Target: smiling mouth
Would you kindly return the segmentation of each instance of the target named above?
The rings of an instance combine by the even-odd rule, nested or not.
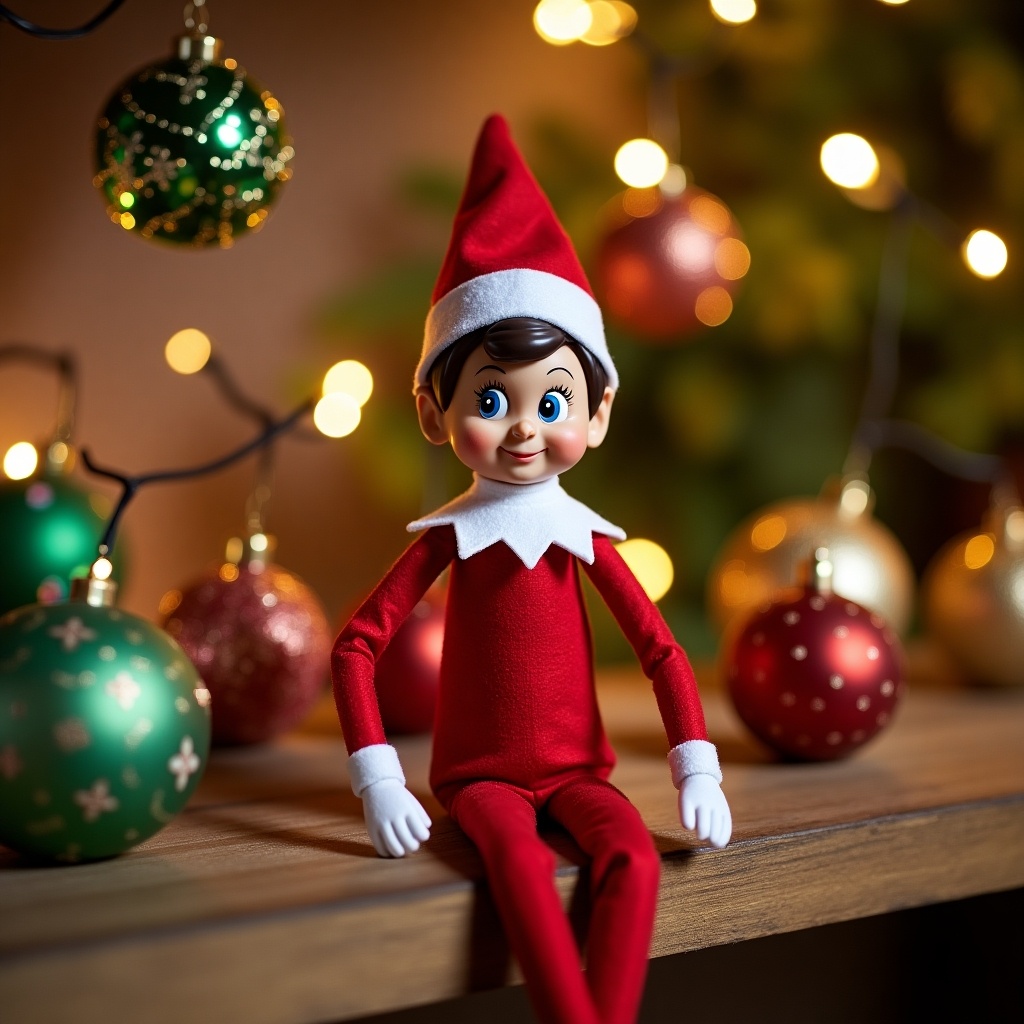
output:
[[[525,463],[532,460],[546,451],[546,448],[533,452],[520,452],[512,451],[500,446],[500,450],[517,462]]]

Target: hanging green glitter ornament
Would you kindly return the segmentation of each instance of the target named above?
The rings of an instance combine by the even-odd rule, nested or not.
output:
[[[12,541],[4,557],[4,570],[0,577],[0,614],[34,602],[48,604],[67,599],[72,576],[87,574],[110,509],[110,502],[104,497],[83,487],[65,470],[48,468],[27,480],[0,480],[0,535]]]
[[[261,228],[281,186],[292,174],[287,165],[295,154],[284,132],[283,109],[277,99],[253,80],[233,58],[221,58],[222,41],[206,34],[205,4],[187,4],[185,23],[190,33],[178,40],[177,57],[137,71],[114,90],[99,120],[96,133],[96,186],[103,194],[111,221],[138,236],[192,247],[230,247],[237,235]]]
[[[103,557],[95,562],[89,577],[74,581],[71,598],[62,604],[25,606],[0,618],[0,843],[33,859],[71,862],[96,860],[120,854],[153,835],[183,810],[205,769],[210,743],[209,695],[188,658],[167,634],[142,618],[112,607],[116,586],[108,577],[110,562]]]
[[[27,477],[0,478],[0,535],[6,540],[0,579],[0,614],[28,604],[57,602],[68,598],[71,577],[87,575],[113,504],[107,497],[84,484],[75,472],[76,452],[72,440],[76,400],[76,369],[73,357],[66,353],[51,353],[27,344],[0,345],[0,364],[12,360],[39,364],[58,371],[59,388],[56,422],[48,445],[23,445],[34,453]],[[117,565],[123,569],[123,551],[118,551]]]

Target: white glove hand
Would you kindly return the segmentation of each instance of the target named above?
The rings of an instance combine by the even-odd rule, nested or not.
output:
[[[398,779],[384,778],[363,789],[361,796],[368,833],[378,854],[383,857],[400,857],[416,851],[429,836],[431,821],[421,804]]]
[[[695,830],[699,840],[709,840],[717,849],[726,846],[731,836],[732,822],[730,809],[720,785],[712,776],[705,774],[696,774],[685,777],[679,790],[679,812],[682,825],[686,830]]]

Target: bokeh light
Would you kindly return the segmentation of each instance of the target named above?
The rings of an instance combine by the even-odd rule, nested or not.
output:
[[[210,340],[206,334],[196,328],[188,328],[177,332],[168,341],[165,347],[165,358],[169,366],[178,373],[185,375],[196,373],[204,367],[210,358],[212,347]]]
[[[616,173],[623,182],[632,188],[648,188],[656,185],[664,178],[669,167],[669,161],[667,155],[660,145],[649,139],[633,139],[622,145],[615,155],[614,164]]]
[[[733,303],[731,297],[724,287],[715,285],[705,289],[699,293],[695,301],[694,310],[697,320],[707,326],[718,326],[725,322],[731,315],[733,310]]]
[[[36,470],[38,463],[38,452],[33,444],[23,441],[14,444],[9,447],[3,459],[3,469],[5,474],[10,480],[21,480],[30,477]]]
[[[995,545],[993,537],[988,534],[979,534],[968,540],[964,550],[964,563],[967,568],[974,570],[982,568],[992,560],[995,552]]]
[[[637,12],[627,3],[610,0],[594,0],[588,4],[591,15],[591,25],[579,38],[583,43],[594,46],[605,46],[624,38],[632,32],[637,22]]]
[[[334,392],[323,395],[314,408],[313,417],[315,427],[327,436],[336,438],[345,436],[353,432],[359,424],[361,417],[360,405],[352,395],[344,392]]]
[[[828,138],[821,148],[820,159],[822,170],[833,183],[845,188],[857,189],[869,187],[877,180],[879,173],[879,161],[876,153],[868,141],[859,135],[848,133],[841,133]]]
[[[1008,257],[1007,247],[999,236],[988,230],[980,229],[972,232],[963,244],[962,253],[965,262],[970,270],[980,278],[989,279],[996,277],[1005,269]]]
[[[641,538],[632,538],[615,545],[618,551],[652,601],[658,601],[669,591],[674,579],[674,570],[670,556],[661,546],[650,540]]]
[[[372,394],[373,386],[373,378],[369,369],[357,360],[347,359],[334,364],[327,372],[324,378],[322,389],[324,395],[339,392],[347,394],[354,398],[358,406],[363,406]]]
[[[710,9],[717,19],[727,24],[743,24],[753,19],[757,11],[757,5],[755,0],[709,0]]]
[[[534,10],[533,19],[534,27],[543,40],[554,45],[566,45],[582,38],[591,28],[593,17],[590,4],[582,0],[542,0]]]
[[[94,561],[90,570],[90,574],[94,579],[101,580],[106,580],[111,577],[113,570],[112,562],[106,556],[101,556]]]

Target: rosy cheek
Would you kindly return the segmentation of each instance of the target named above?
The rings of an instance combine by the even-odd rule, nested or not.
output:
[[[492,437],[493,429],[482,419],[468,421],[462,424],[455,439],[455,447],[457,452],[469,457],[476,457],[494,450],[495,442]]]
[[[579,430],[575,429],[559,431],[548,438],[547,443],[549,454],[567,466],[573,465],[581,459],[587,450],[587,438],[586,427]]]

